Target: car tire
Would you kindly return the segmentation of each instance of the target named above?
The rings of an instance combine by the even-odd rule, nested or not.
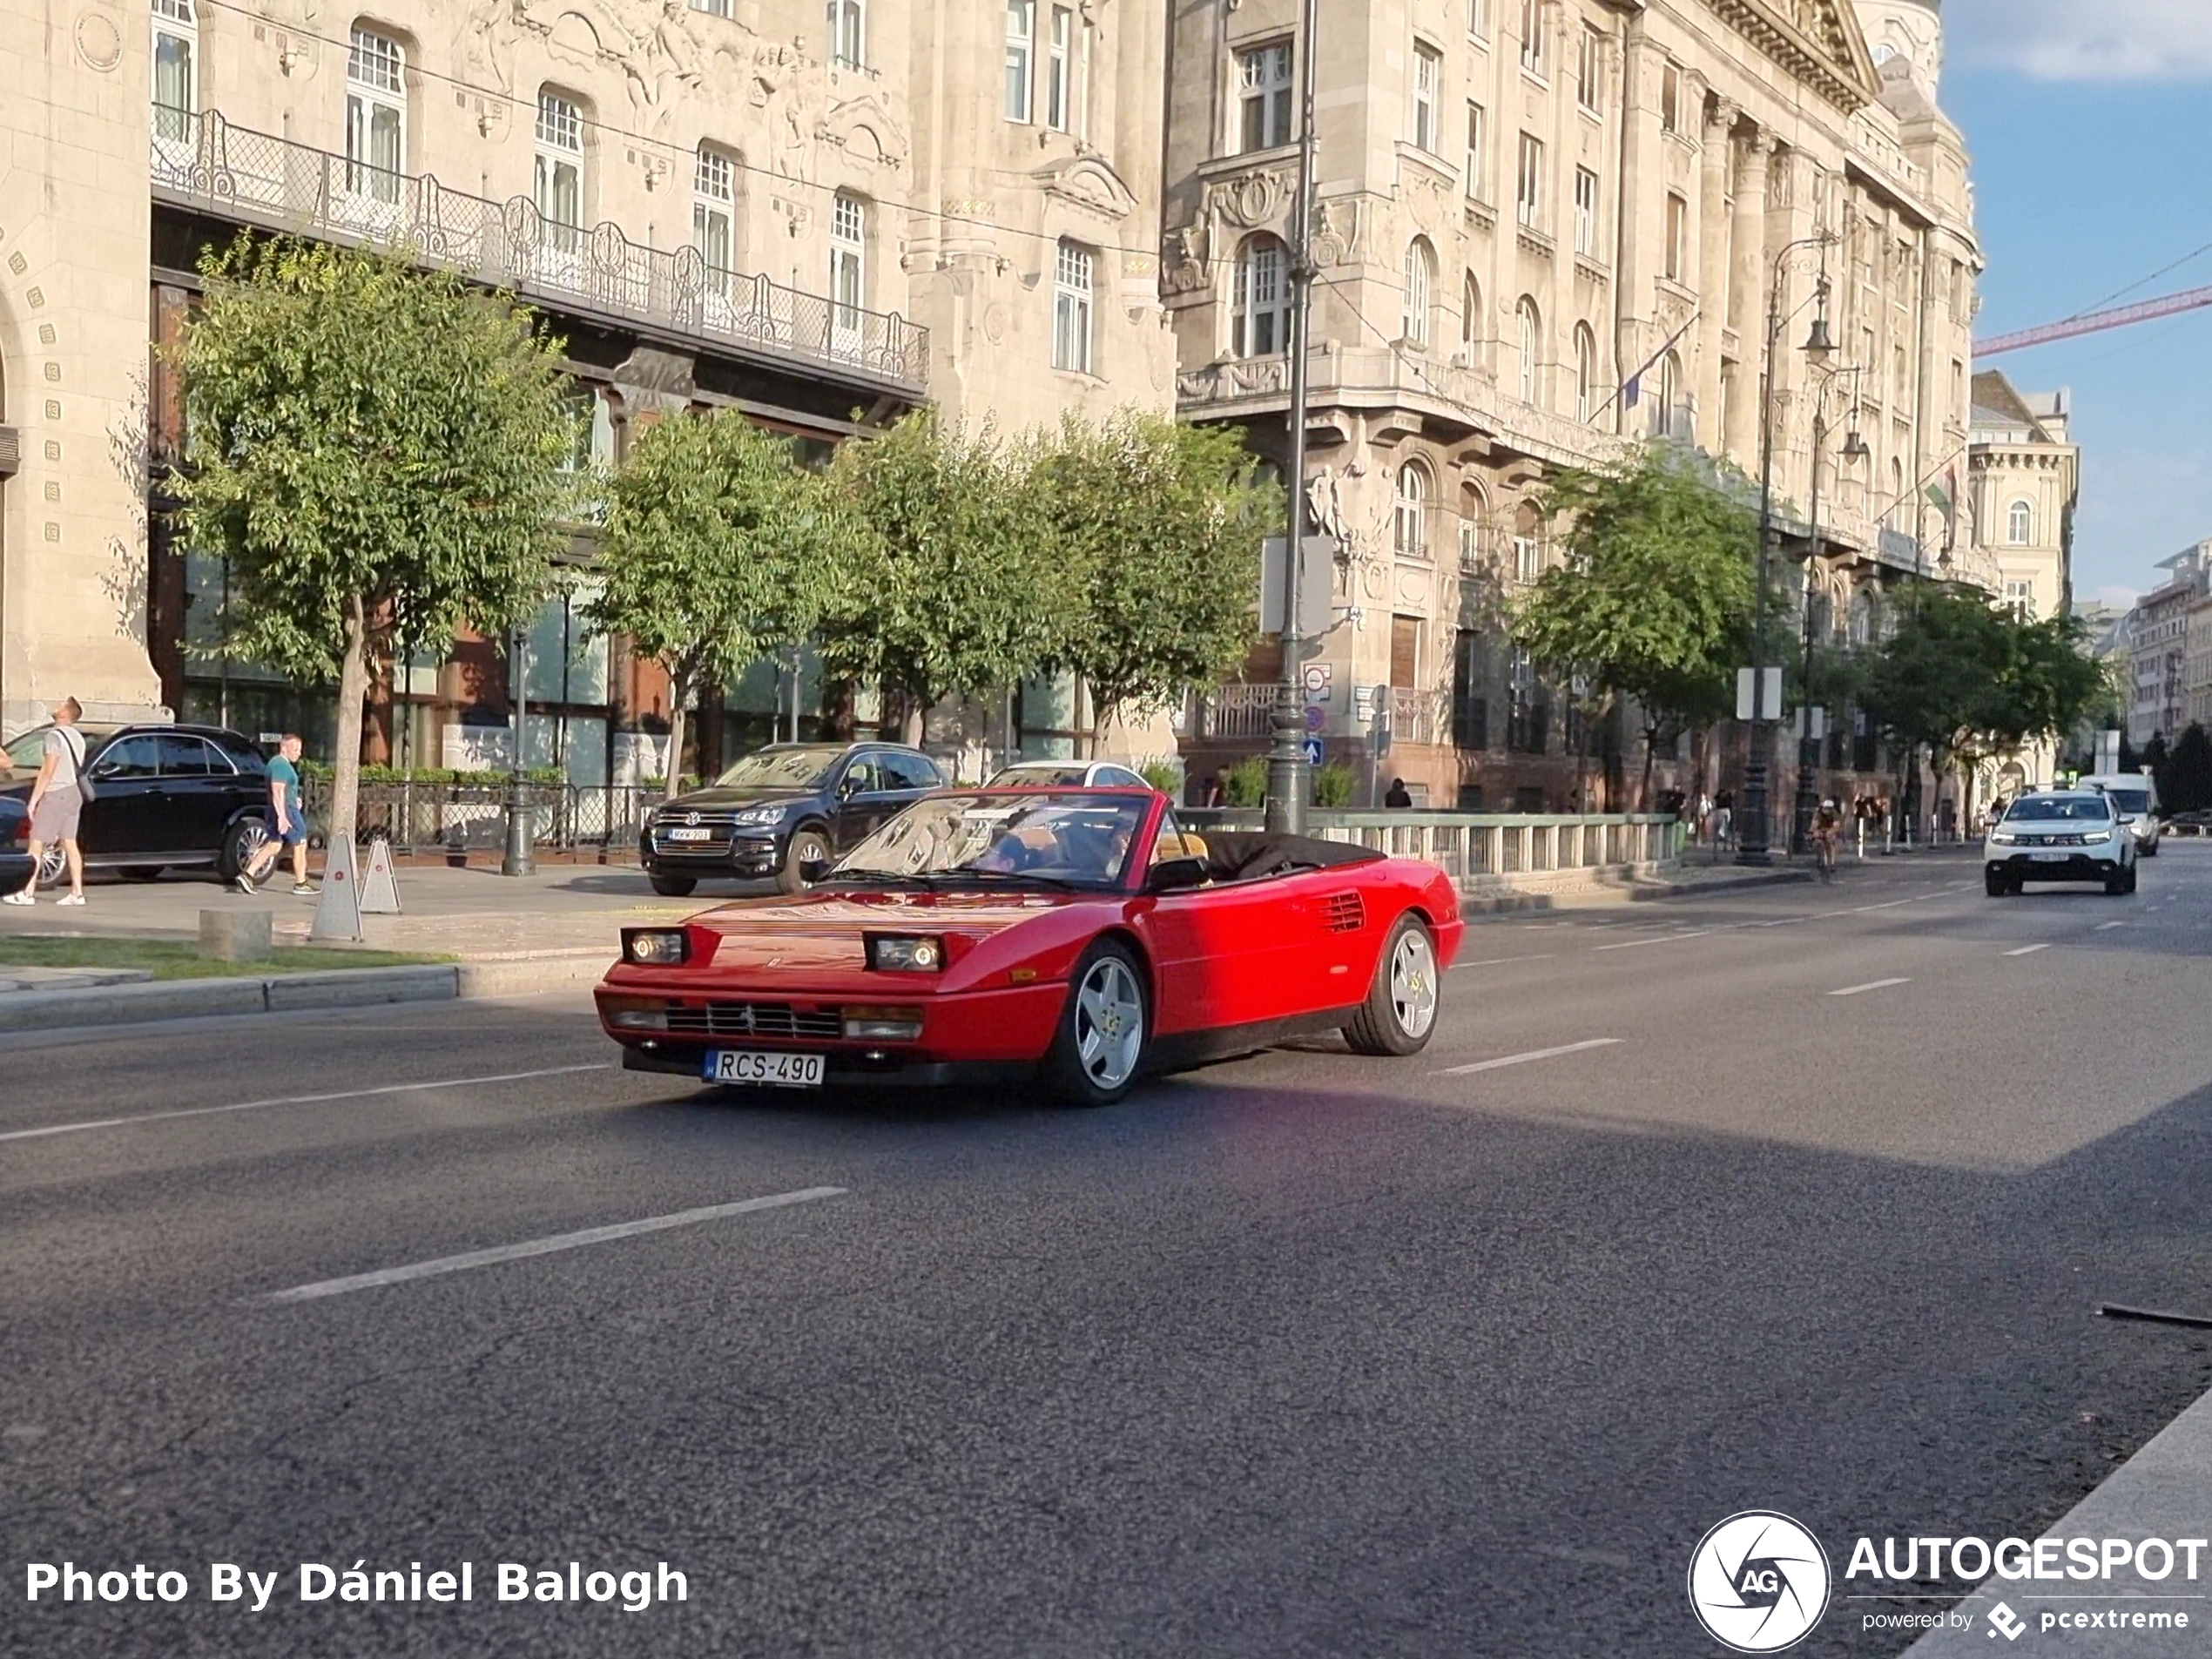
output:
[[[1402,915],[1385,942],[1364,1004],[1341,1031],[1353,1051],[1363,1055],[1404,1056],[1425,1049],[1435,1028],[1440,985],[1433,936],[1419,916]]]
[[[663,896],[681,898],[691,895],[698,884],[698,878],[648,871],[649,880],[654,892]]]
[[[234,822],[225,833],[217,858],[217,873],[225,883],[234,881],[261,847],[268,842],[270,835],[266,822],[257,817],[247,817]]]
[[[786,894],[799,894],[806,890],[807,885],[801,873],[805,862],[829,860],[833,854],[826,832],[820,826],[810,825],[793,831],[788,842],[785,861],[776,878],[778,888]]]
[[[2121,896],[2128,891],[2127,878],[2123,873],[2116,872],[2104,878],[2103,891],[2107,896]]]
[[[1993,898],[2006,896],[2011,890],[2009,880],[2000,873],[1985,873],[1985,889],[1986,896]]]
[[[1107,1106],[1123,1099],[1139,1076],[1150,1031],[1145,971],[1134,952],[1116,940],[1096,941],[1080,959],[1073,973],[1046,1064],[1047,1079],[1055,1095],[1065,1104],[1081,1107]]]
[[[2132,863],[2128,867],[2126,879],[2125,892],[2132,895],[2138,890],[2139,867]]]
[[[2159,851],[2159,843],[2155,840],[2141,845],[2138,850],[2138,857],[2155,857]]]

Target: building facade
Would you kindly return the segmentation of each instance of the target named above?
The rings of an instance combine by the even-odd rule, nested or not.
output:
[[[2131,697],[2127,734],[2130,745],[2140,752],[2155,737],[2171,744],[2195,715],[2191,714],[2192,657],[2203,640],[2204,623],[2192,624],[2193,616],[2212,595],[2212,540],[2206,540],[2158,563],[2156,568],[2168,573],[2165,580],[2139,600],[2130,615],[2128,631]]]
[[[253,13],[214,0],[153,0],[150,16],[111,0],[0,0],[0,726],[14,731],[72,691],[98,711],[165,706],[261,731],[304,720],[314,695],[226,658],[219,634],[223,570],[168,542],[147,497],[182,438],[177,395],[148,353],[189,315],[201,253],[247,226],[365,245],[406,241],[416,255],[517,292],[565,340],[589,457],[617,460],[635,422],[686,408],[732,407],[810,445],[830,446],[924,402],[1009,434],[1076,410],[1172,406],[1174,355],[1157,283],[1164,22],[1145,8],[1018,0],[1002,8],[898,6],[870,1],[683,0],[387,0],[350,17],[281,0]],[[588,781],[640,765],[623,752],[665,718],[666,684],[611,642],[585,638],[571,597],[532,629],[530,750]],[[448,662],[395,664],[373,713],[381,751],[421,764],[467,764],[498,751],[509,690],[501,647],[466,638]],[[793,672],[765,664],[701,712],[711,748],[725,715],[755,741],[792,705]],[[796,692],[802,729],[832,712],[804,664]]]
[[[1311,528],[1338,544],[1337,618],[1314,662],[1330,754],[1406,783],[1431,805],[1560,809],[1573,797],[1619,800],[1620,738],[1582,731],[1571,686],[1548,685],[1504,638],[1502,607],[1557,556],[1527,499],[1549,469],[1606,462],[1646,437],[1689,445],[1755,476],[1770,439],[1780,519],[1818,630],[1867,637],[1886,586],[1918,573],[1987,578],[1963,513],[1977,246],[1963,141],[1935,103],[1942,44],[1936,6],[1904,0],[1442,0],[1322,1],[1309,435]],[[1287,398],[1285,268],[1295,169],[1295,0],[1182,0],[1171,18],[1163,283],[1180,347],[1179,405],[1187,418],[1238,425],[1259,453],[1281,460]],[[1200,766],[1264,742],[1271,664],[1257,656],[1248,678],[1193,708],[1184,741]],[[1582,756],[1610,745],[1616,787],[1588,793]],[[1818,368],[1796,347],[1818,317],[1838,349]],[[1868,454],[1843,457],[1851,431]]]

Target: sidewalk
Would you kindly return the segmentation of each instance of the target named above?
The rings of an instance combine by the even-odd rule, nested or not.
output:
[[[2046,1644],[2062,1643],[2065,1653],[2090,1659],[2132,1659],[2135,1656],[2212,1654],[2212,1586],[2201,1555],[2198,1579],[2190,1583],[2178,1569],[2161,1583],[2115,1574],[2112,1588],[2128,1594],[2085,1595],[2079,1593],[2103,1584],[1991,1579],[1956,1606],[1969,1615],[1969,1626],[1932,1632],[1907,1649],[1907,1659],[1981,1659],[2011,1647],[2013,1637],[1992,1649],[1998,1631],[1990,1615],[2000,1602]],[[2042,1535],[2052,1539],[2203,1539],[2212,1534],[2212,1393],[2192,1405]],[[2115,1608],[2132,1619],[2134,1612],[2187,1613],[2187,1629],[2040,1629],[2045,1615],[2073,1616]],[[2177,1599],[2127,1599],[2155,1592]]]

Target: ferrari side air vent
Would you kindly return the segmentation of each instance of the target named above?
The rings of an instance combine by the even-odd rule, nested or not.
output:
[[[1364,907],[1360,894],[1354,890],[1326,895],[1321,901],[1325,925],[1329,931],[1337,932],[1358,931],[1364,924]]]

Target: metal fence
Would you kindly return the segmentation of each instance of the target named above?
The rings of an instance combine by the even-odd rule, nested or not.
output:
[[[1671,863],[1681,857],[1686,826],[1678,818],[1660,814],[1559,816],[1308,811],[1307,833],[1433,863],[1460,880],[1560,871],[1595,870]],[[1191,827],[1257,830],[1264,826],[1258,809],[1182,809],[1177,815]]]
[[[418,259],[495,287],[772,356],[792,356],[919,394],[926,385],[929,331],[921,325],[751,275],[713,269],[692,246],[667,251],[636,246],[610,221],[590,228],[549,220],[528,195],[500,202],[447,188],[433,176],[392,172],[282,138],[231,125],[217,110],[192,114],[157,106],[151,158],[152,187],[228,217],[378,246],[405,245]]]
[[[377,783],[361,785],[356,815],[358,838],[385,837],[398,849],[457,852],[498,847],[504,845],[508,789],[502,784]],[[534,843],[563,850],[581,846],[635,846],[644,818],[663,797],[659,786],[525,784],[521,788],[522,803],[531,816]],[[303,783],[303,798],[310,824],[319,832],[327,830],[331,786],[327,779],[311,777]]]

